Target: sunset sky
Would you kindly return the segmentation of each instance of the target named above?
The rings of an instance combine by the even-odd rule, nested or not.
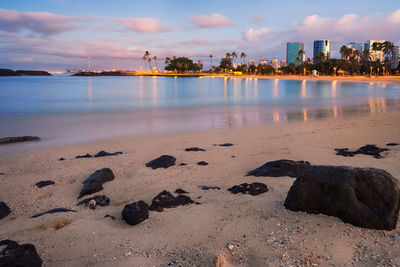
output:
[[[298,0],[272,1],[224,1],[214,0],[192,1],[167,0],[163,1],[95,0],[0,0],[0,68],[62,70],[69,68],[82,69],[87,67],[87,56],[91,57],[93,67],[99,69],[138,69],[144,65],[141,58],[147,49],[156,56],[160,66],[166,56],[187,56],[195,60],[203,59],[207,68],[209,53],[214,55],[213,63],[217,63],[226,51],[246,52],[247,56],[246,61],[250,58],[285,59],[287,41],[301,41],[305,43],[307,57],[312,57],[312,41],[316,39],[329,39],[333,41],[332,57],[339,57],[338,50],[342,44],[351,41],[365,41],[369,39],[385,39],[400,45],[400,5],[398,0],[388,0],[372,1],[367,0],[339,1]]]

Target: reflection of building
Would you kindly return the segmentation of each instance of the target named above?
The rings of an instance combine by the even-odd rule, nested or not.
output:
[[[272,58],[271,62],[271,66],[276,69],[279,67],[278,64],[278,59],[276,58]]]
[[[287,64],[293,63],[297,65],[299,64],[298,59],[297,61],[298,57],[300,59],[300,63],[303,63],[305,60],[305,53],[301,54],[303,55],[299,55],[300,50],[301,51],[304,51],[304,43],[298,42],[288,42],[287,45],[287,49],[286,58]]]
[[[318,55],[322,53],[328,58],[330,58],[331,54],[331,41],[329,40],[315,40],[314,43],[313,52],[313,56],[314,58]]]
[[[255,60],[253,59],[249,59],[248,62],[248,66],[255,66]]]
[[[400,47],[396,46],[395,45],[393,49],[392,62],[392,68],[395,69],[398,67],[400,58]]]
[[[382,40],[368,40],[365,44],[364,49],[369,50],[370,54],[371,61],[375,61],[378,60],[381,62],[385,61],[384,60],[383,43],[386,41]],[[377,44],[376,50],[373,49],[373,45],[374,43],[378,43]]]
[[[345,45],[348,48],[355,49],[360,51],[360,53],[362,53],[364,49],[364,45],[366,44],[362,43],[354,42],[350,42]]]

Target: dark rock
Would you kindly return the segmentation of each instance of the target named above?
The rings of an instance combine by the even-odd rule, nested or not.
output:
[[[98,170],[91,175],[84,181],[83,182],[84,185],[82,189],[78,198],[78,199],[85,195],[95,193],[104,189],[102,185],[105,182],[114,180],[115,177],[111,169],[107,168],[103,168],[103,169]]]
[[[397,143],[387,143],[386,146],[396,146],[400,144]]]
[[[58,161],[64,161],[66,159],[62,157],[58,159],[60,160]]]
[[[253,196],[258,195],[263,193],[268,192],[268,186],[262,183],[255,182],[251,184],[245,183],[238,185],[232,186],[234,187],[227,189],[233,194],[241,193],[245,194],[249,194]]]
[[[195,205],[201,205],[203,203],[197,202],[195,202]]]
[[[168,191],[164,190],[155,197],[153,198],[152,203],[149,209],[153,211],[157,211],[162,212],[164,208],[172,208],[183,205],[193,204],[194,202],[190,197],[183,195],[179,195],[175,197]]]
[[[149,207],[147,203],[142,200],[138,202],[134,202],[125,206],[122,212],[122,217],[130,226],[136,225],[149,218]]]
[[[180,188],[179,188],[175,190],[175,193],[178,194],[189,194],[189,192],[187,192],[184,190]]]
[[[10,69],[0,69],[0,76],[21,76],[21,74],[19,74],[14,71]]]
[[[4,175],[6,174],[1,172],[0,175]]]
[[[6,246],[0,253],[0,266],[9,267],[13,266],[18,267],[38,267],[42,266],[42,261],[38,254],[34,245],[30,244],[24,244],[20,245],[16,242],[11,240],[4,240],[0,242],[0,246]]]
[[[212,190],[210,189],[220,190],[220,187],[214,187],[210,186],[212,187],[206,186],[202,185],[204,186],[199,186],[199,188],[201,188],[203,190]]]
[[[284,204],[287,209],[294,211],[303,211],[316,214],[321,213],[331,216],[335,216],[346,222],[360,227],[389,230],[395,229],[398,218],[400,206],[400,185],[399,181],[384,170],[369,168],[356,168],[341,166],[311,166],[306,169],[304,173],[296,179],[288,193]]]
[[[33,70],[17,70],[16,73],[23,76],[52,76],[49,72],[45,71]]]
[[[200,151],[206,151],[206,150],[201,148],[195,147],[190,147],[192,148],[187,148],[184,150],[188,152],[193,151],[195,152]]]
[[[22,136],[20,137],[8,137],[0,138],[0,144],[7,144],[23,142],[34,141],[39,141],[40,139],[39,137],[35,136]]]
[[[231,143],[222,143],[224,144],[220,144],[218,145],[224,147],[233,146],[233,144]]]
[[[111,215],[107,214],[103,217],[105,218],[109,218],[108,217],[112,219],[113,220],[114,220],[117,218]]]
[[[256,169],[248,172],[246,176],[254,176],[258,177],[262,176],[277,177],[283,176],[296,177],[308,166],[310,166],[310,163],[306,161],[295,161],[283,159],[280,160],[268,162]]]
[[[153,169],[162,168],[167,168],[171,166],[175,165],[176,159],[175,157],[168,155],[162,155],[162,156],[147,163],[145,167],[149,167]]]
[[[374,145],[366,145],[362,147],[361,147],[355,151],[350,151],[348,150],[350,149],[346,148],[335,149],[336,153],[336,155],[339,155],[347,157],[352,157],[357,154],[371,155],[372,156],[378,159],[383,157],[379,154],[385,151],[386,151],[390,150],[386,148],[380,148]]]
[[[85,199],[81,201],[76,204],[78,206],[84,204],[86,205],[84,206],[89,206],[91,201],[93,200],[95,203],[95,205],[104,206],[108,206],[110,203],[110,199],[105,195],[96,195],[96,196],[89,198]]]
[[[93,156],[87,153],[86,155],[79,155],[74,158],[80,159],[78,158],[92,158]]]
[[[235,158],[234,154],[233,156],[232,154],[231,158]]]
[[[180,163],[179,166],[186,166],[188,164],[184,163]]]
[[[118,152],[110,153],[105,151],[101,151],[99,152],[95,155],[94,156],[94,157],[98,157],[111,156],[122,154],[124,153],[120,151]]]
[[[10,208],[8,207],[6,203],[2,202],[0,202],[0,220],[8,216],[11,212]]]
[[[65,208],[55,208],[50,210],[49,210],[45,212],[40,213],[33,216],[30,218],[36,218],[46,214],[51,214],[61,212],[77,212],[77,211]]]
[[[201,161],[197,163],[197,165],[204,166],[208,165],[208,163],[204,161]]]
[[[34,185],[39,188],[40,188],[51,185],[55,184],[55,182],[50,180],[45,180],[43,181],[38,182]]]

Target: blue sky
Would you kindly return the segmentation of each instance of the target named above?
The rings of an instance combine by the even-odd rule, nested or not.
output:
[[[364,41],[370,39],[383,39],[392,41],[397,44],[400,42],[400,4],[393,0],[371,1],[367,0],[345,1],[292,0],[280,1],[252,1],[248,3],[241,1],[175,1],[171,0],[159,1],[131,1],[115,0],[111,1],[91,0],[37,0],[33,1],[13,0],[1,0],[0,5],[0,67],[17,69],[28,68],[38,68],[52,70],[61,70],[67,68],[86,68],[87,56],[91,56],[93,64],[96,68],[138,69],[144,66],[141,57],[146,49],[157,57],[160,65],[166,56],[185,56],[206,61],[209,54],[215,55],[214,63],[227,51],[246,52],[248,58],[285,59],[286,41],[301,41],[305,43],[307,57],[312,57],[312,40],[317,39],[331,39],[333,43],[333,56],[339,57],[338,50],[342,44],[351,41]]]

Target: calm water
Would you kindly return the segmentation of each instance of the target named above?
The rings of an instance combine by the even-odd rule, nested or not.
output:
[[[47,143],[70,143],[114,136],[168,132],[229,127],[268,122],[315,119],[329,117],[341,117],[356,113],[365,113],[372,114],[400,108],[400,83],[356,83],[333,81],[309,81],[248,79],[234,78],[184,78],[156,77],[77,77],[59,75],[51,77],[0,77],[0,136],[31,134],[43,137]]]

